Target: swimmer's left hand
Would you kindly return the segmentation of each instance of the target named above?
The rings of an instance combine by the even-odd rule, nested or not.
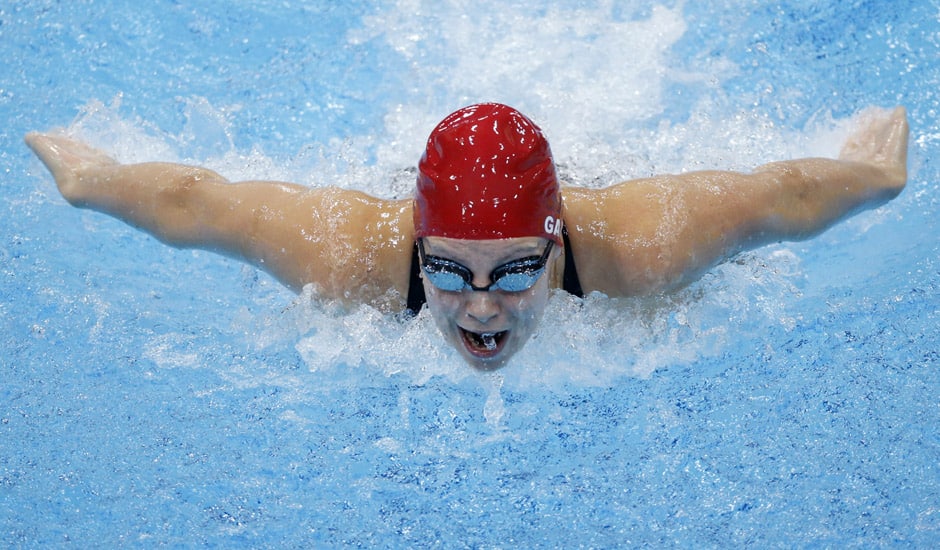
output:
[[[907,177],[907,156],[909,128],[905,107],[899,107],[889,110],[874,107],[864,110],[859,114],[856,128],[846,141],[840,153],[840,159],[866,164],[880,169],[884,174],[884,187],[899,193],[904,187]]]

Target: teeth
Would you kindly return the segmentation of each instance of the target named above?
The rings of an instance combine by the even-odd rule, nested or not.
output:
[[[480,335],[484,345],[489,351],[495,350],[497,346],[495,338],[495,334],[491,333],[485,333]]]
[[[494,351],[498,349],[498,336],[504,333],[500,332],[486,333],[478,333],[470,331],[465,331],[466,335],[475,348],[480,349],[484,349],[488,351]]]

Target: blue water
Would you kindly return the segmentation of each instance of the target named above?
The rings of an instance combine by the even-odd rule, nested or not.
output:
[[[386,3],[360,2],[7,2],[0,3],[0,155],[4,177],[0,194],[0,545],[16,547],[211,546],[238,547],[634,547],[932,547],[940,543],[940,241],[938,237],[940,4],[933,2],[637,2]],[[50,178],[21,142],[25,131],[61,126],[127,161],[176,160],[211,166],[232,179],[267,178],[353,187],[384,196],[407,196],[424,138],[439,118],[460,105],[482,100],[499,100],[521,107],[548,132],[562,173],[574,184],[600,186],[630,177],[700,168],[745,169],[778,158],[836,154],[854,113],[870,104],[908,106],[912,128],[910,185],[898,199],[878,210],[864,213],[810,241],[766,247],[734,259],[677,295],[641,300],[554,297],[538,337],[506,368],[493,376],[469,372],[424,315],[407,324],[364,307],[350,312],[283,289],[263,273],[206,252],[175,250],[100,214],[73,209],[59,197]]]

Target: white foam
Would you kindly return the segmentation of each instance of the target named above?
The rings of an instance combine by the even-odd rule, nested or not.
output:
[[[168,135],[148,122],[137,118],[127,118],[121,111],[123,96],[119,94],[109,100],[107,104],[97,99],[92,99],[80,110],[79,114],[67,129],[68,133],[76,136],[105,151],[120,162],[131,163],[154,161],[158,160],[172,162],[180,160],[176,149],[170,141]]]
[[[705,67],[673,55],[672,49],[687,31],[681,7],[653,6],[649,13],[615,17],[617,5],[603,1],[591,8],[553,6],[534,11],[531,6],[484,2],[469,11],[461,2],[424,3],[401,0],[364,19],[362,28],[349,34],[352,44],[381,39],[413,70],[404,78],[412,87],[403,102],[390,107],[376,154],[380,164],[412,166],[430,129],[447,113],[461,105],[481,101],[501,101],[517,107],[534,119],[549,136],[556,159],[567,181],[581,185],[604,185],[631,177],[701,168],[746,168],[781,157],[788,142],[767,115],[751,114],[744,105],[728,114],[718,82],[738,70],[730,61],[714,56]],[[669,90],[677,84],[693,91],[693,108],[687,119],[663,120],[665,106],[676,103]]]

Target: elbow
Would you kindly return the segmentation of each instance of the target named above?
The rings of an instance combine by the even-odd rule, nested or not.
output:
[[[633,246],[609,251],[608,263],[595,272],[604,274],[593,283],[585,286],[612,296],[648,296],[679,289],[687,285],[698,271],[695,256],[668,242],[650,246]]]
[[[172,181],[164,184],[154,198],[154,203],[150,208],[152,213],[156,236],[168,244],[175,246],[188,246],[199,240],[206,222],[205,204],[207,200],[205,189],[207,182],[203,171],[195,169],[185,174],[176,176]]]
[[[196,202],[196,195],[198,194],[200,185],[204,179],[199,170],[195,169],[186,173],[177,176],[162,187],[157,197],[161,209],[168,210],[186,211]],[[155,185],[159,185],[159,182],[154,182]]]

